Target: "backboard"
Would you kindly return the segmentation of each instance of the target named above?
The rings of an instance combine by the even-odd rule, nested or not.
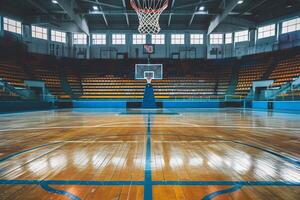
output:
[[[163,65],[161,64],[136,64],[135,67],[135,79],[139,80],[146,79],[147,79],[147,77],[151,76],[153,80],[158,79],[163,79]]]

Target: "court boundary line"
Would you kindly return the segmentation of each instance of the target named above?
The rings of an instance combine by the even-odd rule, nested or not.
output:
[[[277,127],[270,127],[266,126],[264,127],[254,126],[256,127],[250,126],[245,126],[225,125],[216,125],[218,126],[212,125],[201,125],[190,123],[170,122],[168,122],[164,123],[160,122],[156,125],[152,126],[155,128],[164,127],[174,127],[174,124],[179,126],[180,125],[189,125],[187,126],[185,127],[191,128],[220,128],[251,129],[256,129],[277,130],[283,130],[300,131],[300,128]],[[108,123],[96,125],[84,126],[62,126],[42,127],[21,128],[16,128],[0,129],[0,132],[17,131],[38,130],[42,130],[61,129],[66,129],[87,128],[104,128],[121,127],[118,125],[127,124],[140,124],[137,126],[129,126],[130,128],[145,127],[143,123],[131,122],[117,122],[115,123]],[[181,126],[179,127],[186,128],[184,127],[186,126]],[[155,123],[151,123],[151,125],[153,124]],[[110,126],[113,125],[115,126]]]
[[[51,187],[48,185],[86,185],[91,186],[94,184],[101,186],[110,185],[144,185],[144,200],[152,200],[152,192],[153,186],[163,185],[194,186],[217,186],[215,185],[222,186],[220,185],[234,186],[231,188],[225,189],[206,195],[202,200],[210,200],[215,197],[223,194],[230,193],[234,192],[240,189],[244,186],[283,186],[287,187],[292,186],[300,186],[300,182],[273,181],[205,181],[152,181],[151,156],[151,124],[152,126],[150,115],[148,115],[147,131],[146,154],[144,174],[144,181],[74,181],[68,180],[64,181],[52,180],[44,180],[40,181],[34,180],[0,180],[0,185],[38,185],[48,192],[67,196],[72,200],[80,200],[80,198],[68,192],[62,190],[58,190]],[[234,143],[244,145],[261,150],[267,152],[284,160],[298,166],[300,165],[299,161],[295,161],[285,156],[279,154],[270,150],[252,145],[246,144],[239,141],[226,140]],[[36,149],[55,144],[64,143],[62,142],[56,142],[42,145],[10,155],[0,160],[2,162],[19,155],[24,153],[36,150]],[[217,140],[226,141],[220,138]]]
[[[49,186],[49,185],[45,183],[41,183],[40,186],[41,188],[50,193],[52,193],[66,196],[72,200],[81,200],[80,198],[73,194],[69,192],[67,192],[63,190],[59,190]]]
[[[136,181],[130,180],[132,181],[107,181],[85,180],[26,180],[16,179],[12,180],[0,179],[0,185],[42,185],[40,184],[67,186],[67,185],[80,186],[122,186],[126,185],[137,186],[142,186],[148,183],[144,180],[142,181]],[[152,186],[233,186],[237,185],[244,186],[266,186],[289,187],[300,187],[300,182],[278,181],[221,181],[215,180],[217,181],[152,181]]]
[[[241,189],[244,186],[239,185],[235,185],[234,187],[229,188],[217,191],[212,193],[205,196],[202,200],[211,200],[216,197],[224,194],[231,193],[232,193]]]

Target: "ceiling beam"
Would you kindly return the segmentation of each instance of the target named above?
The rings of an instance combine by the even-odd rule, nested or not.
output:
[[[102,12],[102,16],[104,21],[106,25],[107,26],[108,26],[108,22],[105,14],[103,11],[103,10],[102,6],[98,3],[100,3],[99,0],[96,0],[96,2],[97,2],[99,7]]]
[[[79,16],[81,15],[76,14],[75,9],[79,8],[75,0],[57,0],[57,1],[59,5],[67,14],[70,18],[76,25],[80,30],[84,32],[88,35],[90,35],[89,29],[87,21],[84,16]]]
[[[266,0],[262,0],[256,3],[252,6],[244,11],[242,11],[240,15],[242,15],[242,14],[247,12],[250,11],[251,11],[259,7],[265,3],[266,2],[268,1]]]
[[[173,9],[177,9],[176,10],[185,8],[194,7],[199,5],[198,1],[197,3],[194,3],[186,4],[179,6],[177,6]],[[216,0],[203,0],[202,3],[206,3],[218,1]]]
[[[198,3],[198,4],[195,5],[194,11],[189,22],[189,26],[191,26],[193,22],[197,11],[200,4],[203,3],[204,0],[200,0]]]
[[[241,28],[252,28],[256,27],[256,23],[252,21],[248,20],[238,17],[228,16],[223,22],[227,24],[233,25],[238,27]]]
[[[104,6],[118,9],[122,9],[122,7],[120,6],[109,3],[105,3],[97,1],[96,2],[92,0],[80,0],[83,2],[91,3],[96,4],[102,6]]]
[[[125,0],[122,0],[123,6],[125,10],[125,13],[126,21],[128,28],[130,26],[129,19],[127,11],[126,4]]]
[[[173,16],[172,12],[170,12],[168,22],[168,28],[170,26],[172,18],[172,14]],[[173,0],[171,6],[171,11],[174,7],[175,3],[176,0]]]
[[[229,0],[229,2],[227,2],[222,13],[216,16],[210,23],[208,30],[208,34],[211,34],[224,20],[235,7],[236,7],[239,0]]]
[[[50,13],[48,11],[38,4],[32,0],[27,0],[28,4],[29,3],[36,8],[42,12],[42,13],[46,14]]]
[[[132,10],[126,10],[128,11],[122,10],[106,10],[104,11],[91,11],[83,13],[81,13],[79,14],[86,15],[102,15],[103,13],[107,15],[124,15],[125,13],[129,16],[134,15],[136,15],[136,12]],[[189,16],[191,15],[191,11],[189,10],[180,10],[182,11],[174,10],[169,11],[167,10],[160,14],[164,16],[168,16],[171,14],[174,16]],[[215,16],[220,14],[206,11],[197,11],[192,14],[199,15],[206,15]],[[230,12],[229,15],[240,15],[240,13],[238,12]],[[252,13],[248,12],[242,14],[246,16],[248,15],[252,15]],[[58,14],[63,12],[57,11],[53,11],[50,13],[56,13]]]

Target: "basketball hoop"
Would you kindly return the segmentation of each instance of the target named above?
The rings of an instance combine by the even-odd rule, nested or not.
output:
[[[159,23],[159,19],[161,14],[168,6],[168,0],[130,0],[130,3],[132,7],[136,12],[138,16],[139,20],[139,25],[138,29],[141,34],[155,34],[159,33],[161,29]]]
[[[151,82],[154,77],[154,72],[152,71],[145,71],[144,74],[144,76],[147,82],[147,84],[151,84]]]
[[[149,76],[147,77],[146,78],[147,84],[151,84],[152,80],[153,77]]]

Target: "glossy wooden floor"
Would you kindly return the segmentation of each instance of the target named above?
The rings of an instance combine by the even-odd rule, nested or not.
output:
[[[271,113],[232,109],[217,110],[213,109],[203,110],[185,110],[169,111],[164,114],[127,114],[120,110],[113,111],[86,109],[84,110],[66,110],[31,112],[0,115],[0,199],[24,200],[63,199],[77,200],[81,199],[104,200],[158,199],[177,200],[208,200],[212,199],[221,200],[253,200],[300,200],[300,114],[292,113]]]

